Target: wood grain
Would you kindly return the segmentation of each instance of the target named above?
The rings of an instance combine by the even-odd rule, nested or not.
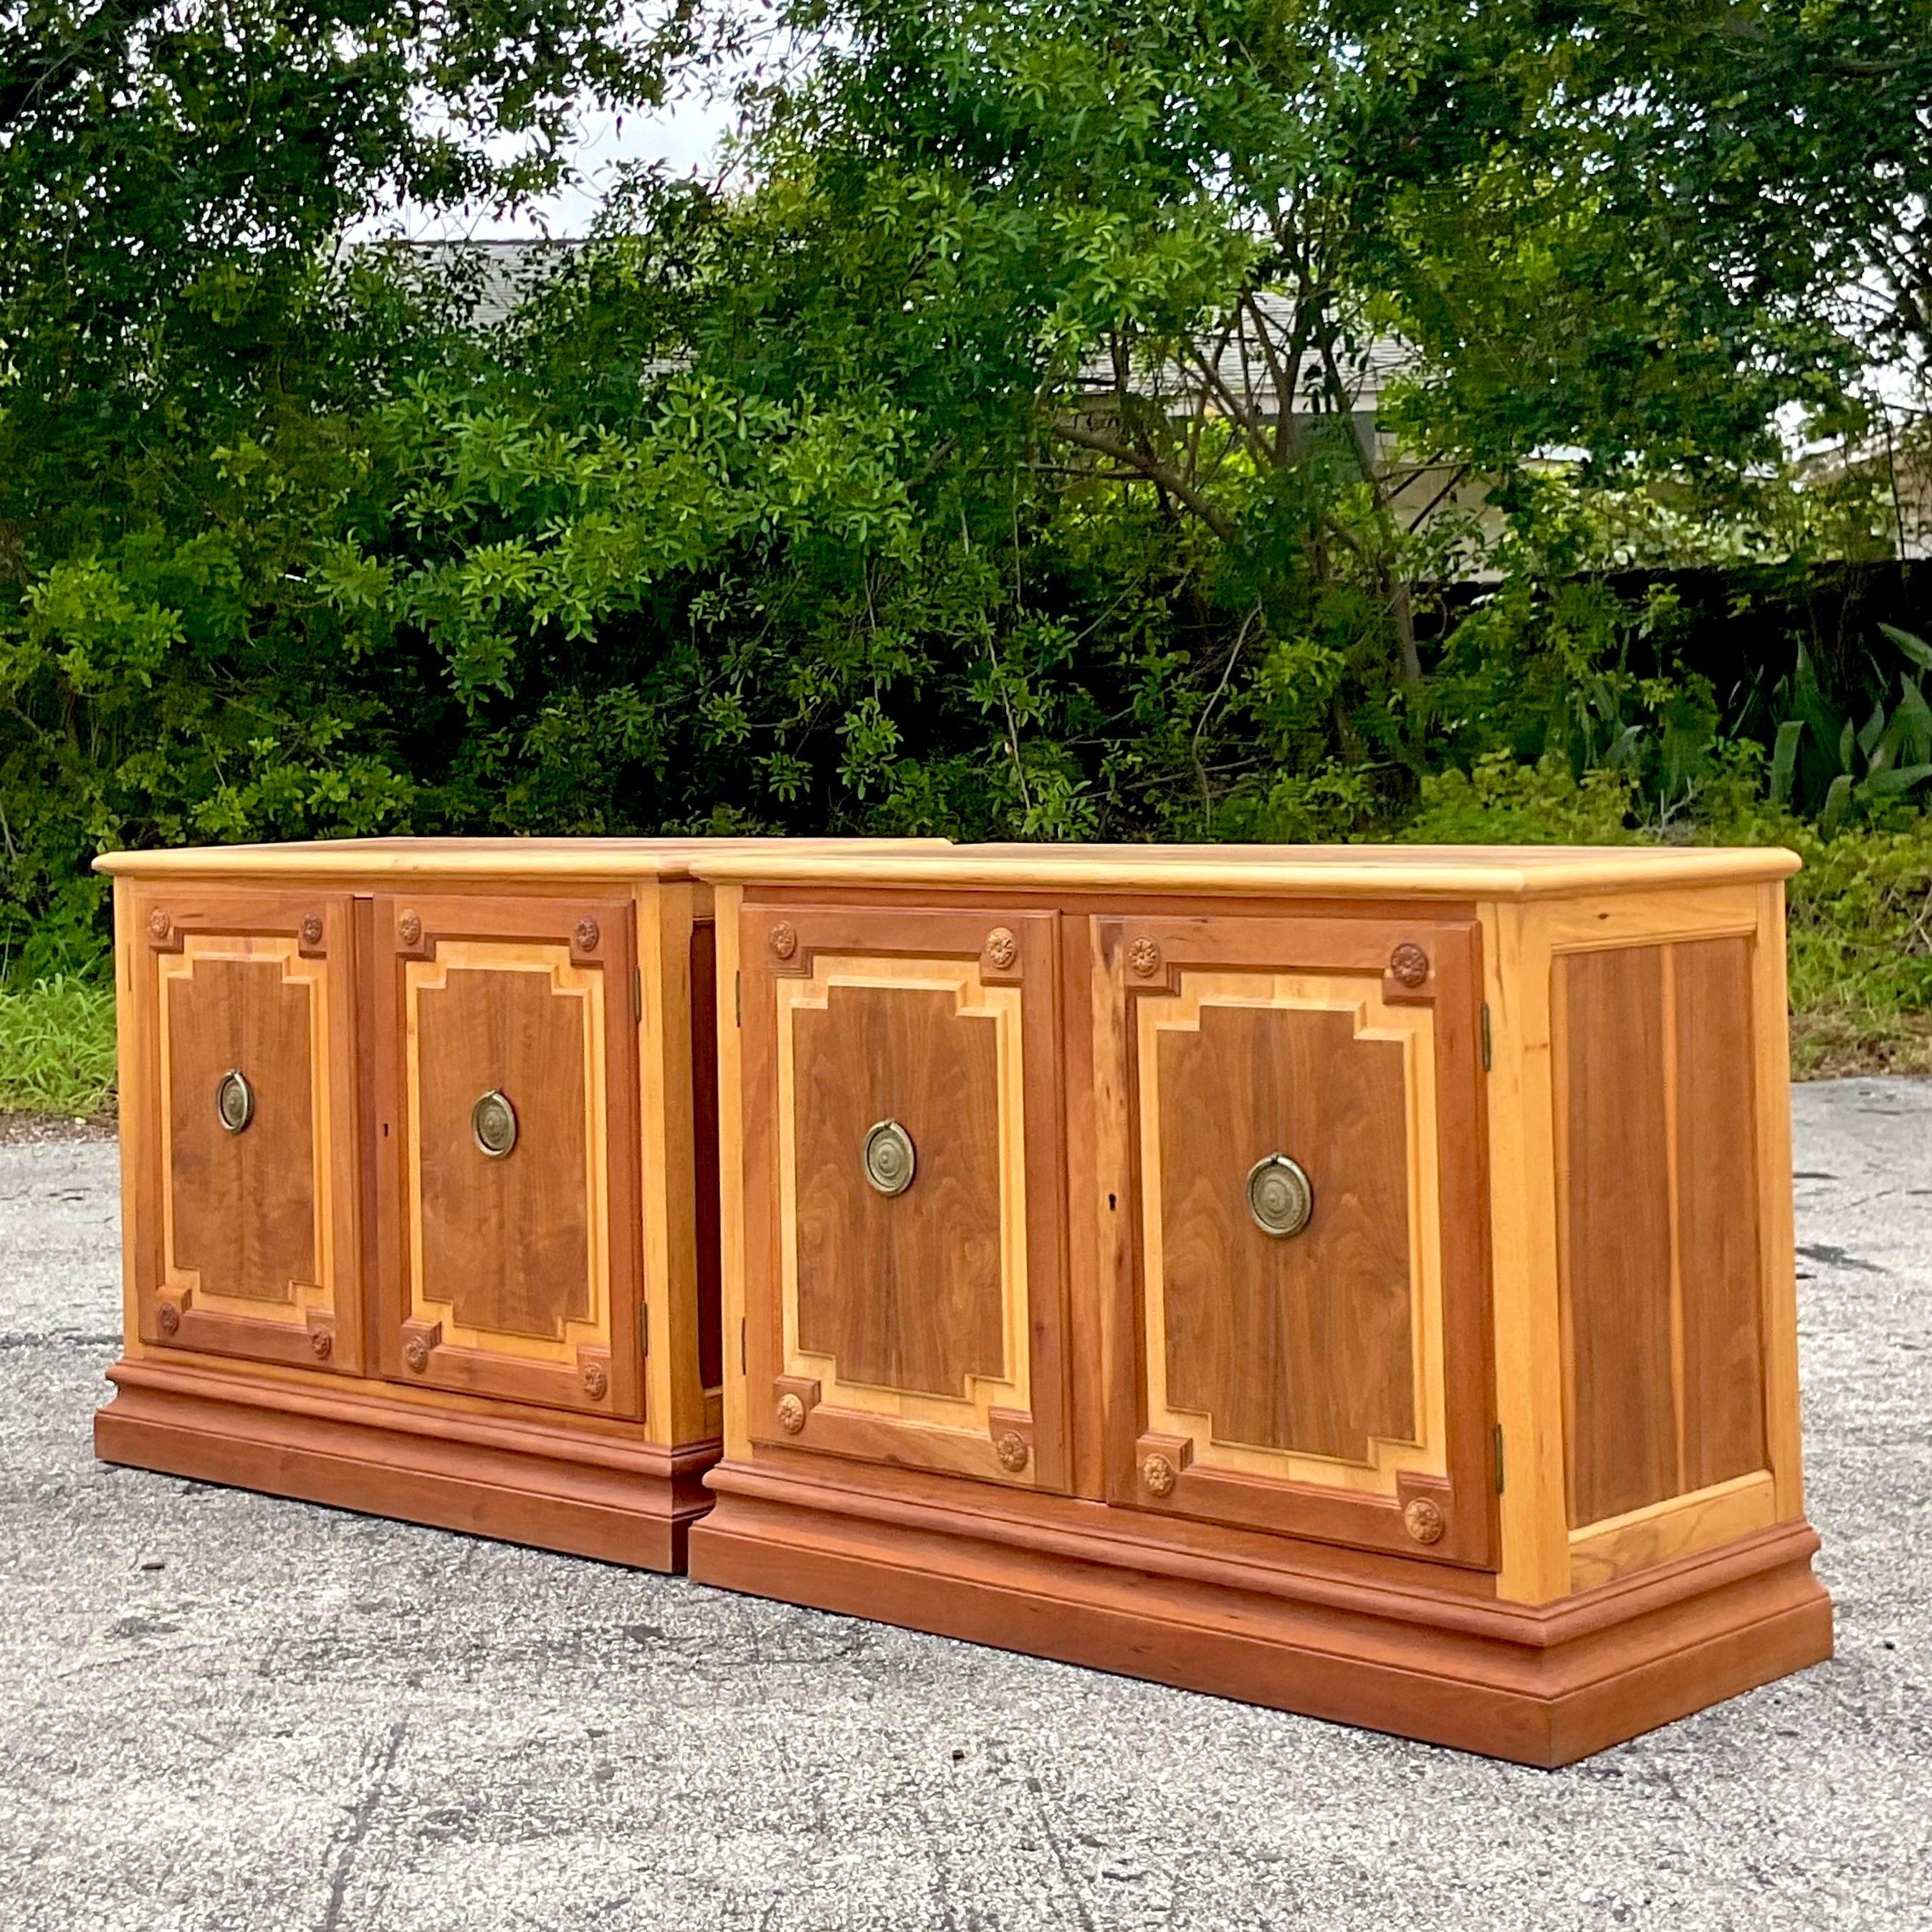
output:
[[[962,1016],[950,992],[832,986],[825,1008],[794,1012],[799,1340],[806,1351],[836,1359],[842,1382],[964,1399],[970,1378],[1004,1374],[998,1038],[985,1020]],[[917,1155],[915,1180],[904,1194],[886,1198],[866,1181],[860,1154],[868,1128],[884,1119],[897,1120],[910,1133]]]
[[[1680,1407],[1683,1424],[1679,1487],[1698,1491],[1766,1467],[1762,1296],[1756,1124],[1751,1090],[1754,1066],[1750,941],[1741,938],[1680,944],[1670,949],[1672,970],[1682,1348]]]
[[[440,985],[424,984],[416,1001],[422,1291],[424,1299],[452,1308],[461,1326],[498,1335],[563,1340],[568,1324],[593,1320],[596,1312],[590,1248],[586,1010],[583,999],[559,994],[548,972],[520,970],[507,959],[497,970],[484,964],[449,968]],[[471,1132],[471,1108],[481,1095],[494,1088],[506,1094],[518,1118],[517,1144],[506,1159],[490,1159],[477,1148]]]
[[[1556,962],[1554,1017],[1562,1078],[1557,1104],[1568,1389],[1568,1510],[1573,1526],[1617,1516],[1677,1492],[1678,1482],[1671,1126],[1666,1066],[1668,1042],[1664,952],[1656,946],[1636,946],[1563,956]]]
[[[197,958],[170,983],[164,1006],[170,1078],[169,1190],[174,1267],[193,1276],[202,1294],[293,1306],[298,1286],[320,1280],[314,1099],[310,1071],[316,1046],[314,983],[286,980],[281,957]],[[227,1132],[217,1116],[216,1087],[231,1068],[242,1070],[255,1095],[254,1118],[240,1133]]]
[[[1167,1390],[1177,1406],[1211,1414],[1216,1439],[1366,1462],[1372,1438],[1413,1442],[1418,1432],[1410,1260],[1403,1047],[1396,1040],[1359,1040],[1347,1013],[1207,1005],[1195,1032],[1166,1029],[1159,1038]],[[1315,1180],[1316,1209],[1308,1228],[1292,1238],[1272,1238],[1256,1227],[1247,1209],[1244,1182],[1254,1162],[1277,1150],[1300,1160]]]

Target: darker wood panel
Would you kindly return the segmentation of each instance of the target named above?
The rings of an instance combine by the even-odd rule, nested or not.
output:
[[[1558,1125],[1565,1161],[1562,1287],[1569,1400],[1567,1475],[1570,1522],[1574,1527],[1600,1521],[1675,1494],[1679,1490],[1672,1324],[1672,1242],[1663,951],[1641,946],[1572,954],[1556,962],[1557,1008],[1563,1016],[1564,1118]]]
[[[1679,1268],[1682,1303],[1684,1427],[1682,1489],[1693,1491],[1764,1467],[1766,1451],[1753,1070],[1750,941],[1738,938],[1678,944],[1670,950],[1674,976]]]
[[[420,993],[418,1073],[420,1085],[423,1285],[428,1298],[452,1304],[458,1322],[485,1332],[562,1340],[566,1322],[592,1313],[586,1180],[584,1001],[554,992],[548,972],[452,968],[445,988]],[[518,1118],[517,1144],[507,1157],[491,1160],[476,1146],[470,1122],[476,1100],[494,1088],[508,1096]]]
[[[990,1019],[959,1016],[950,992],[833,986],[826,1008],[794,1015],[800,1339],[805,1349],[836,1358],[842,1378],[909,1392],[964,1396],[969,1376],[1004,1374],[997,1040]],[[915,1179],[904,1193],[888,1198],[866,1182],[861,1154],[868,1129],[888,1118],[904,1126],[916,1149]]]
[[[701,920],[692,926],[688,950],[694,1235],[697,1294],[696,1334],[699,1379],[706,1390],[719,1386],[723,1380],[722,1254],[719,1167],[716,932],[713,923]]]
[[[1161,1188],[1168,1394],[1176,1406],[1211,1414],[1216,1440],[1366,1461],[1372,1438],[1413,1442],[1415,1434],[1403,1064],[1399,1042],[1357,1040],[1349,1014],[1203,1006],[1198,1032],[1163,1030],[1160,1036]],[[1308,1227],[1294,1237],[1271,1238],[1253,1222],[1244,1188],[1252,1166],[1276,1151],[1294,1156],[1310,1174],[1316,1204]]]
[[[203,1292],[287,1306],[295,1300],[293,1283],[314,1283],[317,1277],[313,1106],[311,988],[285,982],[280,960],[198,962],[188,980],[169,982],[165,1001],[171,1077],[170,1188],[175,1266],[196,1273]],[[255,1107],[250,1124],[238,1134],[227,1132],[217,1116],[216,1088],[230,1068],[240,1070],[254,1092]]]

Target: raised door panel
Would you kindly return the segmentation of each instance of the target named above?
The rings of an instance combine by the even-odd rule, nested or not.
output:
[[[353,1374],[361,1369],[356,1151],[356,1032],[349,901],[338,896],[188,890],[136,895],[133,903],[142,937],[136,1012],[145,1090],[129,1102],[148,1111],[147,1132],[131,1139],[144,1162],[136,1282],[142,1338],[151,1342]]]
[[[752,1434],[759,1442],[986,1478],[1019,1486],[1062,1486],[1066,1481],[1055,930],[1052,914],[755,908],[743,914],[748,1352]]]
[[[374,913],[378,947],[386,951],[380,1002],[379,1130],[383,1183],[383,1372],[396,1378],[482,1394],[629,1417],[641,1413],[640,1280],[635,1199],[635,1068],[632,1010],[630,907],[621,902],[450,896],[379,899]]]
[[[1096,921],[1098,997],[1124,1016],[1102,1024],[1124,1052],[1136,1176],[1120,1358],[1109,1426],[1109,1495],[1138,1508],[1476,1564],[1488,1562],[1492,1544],[1489,1383],[1482,1253],[1474,928],[1468,922],[1228,918]]]

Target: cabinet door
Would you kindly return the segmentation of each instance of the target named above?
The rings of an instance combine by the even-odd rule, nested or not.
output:
[[[1001,911],[746,908],[741,920],[748,1384],[750,1431],[754,1440],[1030,1486],[1063,1487],[1066,1481],[1054,915]]]
[[[470,1393],[628,1417],[642,1413],[632,909],[626,902],[426,895],[377,898],[374,914],[378,974],[378,1137],[382,1209],[381,1370],[386,1376]]]
[[[1119,1159],[1135,1178],[1120,1255],[1124,1318],[1109,1423],[1109,1496],[1142,1508],[1480,1565],[1490,1560],[1493,1514],[1480,1138],[1478,929],[1468,920],[1237,916],[1198,919],[1113,918],[1094,922],[1097,1065],[1124,1066],[1129,1123]]]
[[[146,1342],[354,1374],[361,1370],[355,1015],[349,899],[341,895],[214,890],[189,885],[137,892],[130,902],[137,923],[131,1017],[136,1035],[140,1089],[127,1096],[124,1144],[137,1174],[133,1250],[141,1338]]]

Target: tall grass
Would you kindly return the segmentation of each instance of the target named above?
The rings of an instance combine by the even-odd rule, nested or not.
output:
[[[68,976],[57,976],[17,991],[0,991],[0,1110],[41,1112],[91,1118],[110,1108],[116,1078],[115,994],[112,984]]]

